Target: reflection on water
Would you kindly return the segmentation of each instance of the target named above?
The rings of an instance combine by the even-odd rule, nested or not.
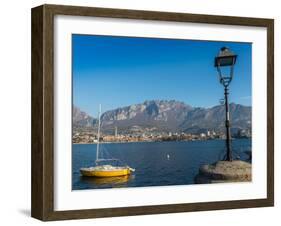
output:
[[[104,178],[82,177],[80,173],[80,168],[93,166],[95,164],[96,148],[96,144],[74,144],[72,151],[72,190],[128,187],[160,186],[173,185],[181,185],[194,184],[194,177],[197,175],[199,167],[204,164],[209,164],[217,161],[223,157],[225,153],[225,140],[208,140],[206,141],[168,142],[154,142],[132,143],[118,143],[102,144],[103,148],[107,150],[111,156],[120,160],[136,170],[130,177]],[[233,150],[241,160],[245,160],[249,159],[249,152],[251,154],[251,139],[237,139],[232,142]]]
[[[97,186],[102,188],[103,186],[108,187],[108,186],[113,187],[127,187],[127,184],[129,181],[134,179],[134,175],[125,175],[125,176],[107,177],[89,177],[81,176],[80,178],[81,182],[89,184],[95,187]]]

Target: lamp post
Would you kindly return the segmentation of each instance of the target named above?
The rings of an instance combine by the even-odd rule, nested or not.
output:
[[[236,62],[237,56],[230,49],[226,47],[222,47],[217,57],[215,57],[215,66],[217,69],[219,75],[219,79],[220,83],[224,86],[225,108],[225,116],[226,138],[226,143],[227,151],[226,160],[228,161],[232,161],[233,159],[232,154],[231,143],[230,122],[229,107],[228,96],[229,92],[229,88],[228,88],[232,80],[233,76],[233,72],[234,66]],[[226,73],[227,68],[228,69],[228,73]],[[223,74],[223,70],[225,74]]]

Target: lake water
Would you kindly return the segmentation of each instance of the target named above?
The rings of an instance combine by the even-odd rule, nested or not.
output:
[[[224,157],[225,149],[225,140],[208,140],[206,141],[191,141],[169,142],[151,142],[129,143],[119,143],[101,144],[101,154],[105,157],[113,157],[121,160],[136,170],[132,175],[126,177],[106,178],[82,177],[79,172],[79,168],[93,166],[95,161],[96,151],[96,144],[73,144],[72,157],[72,190],[87,189],[93,189],[119,187],[139,187],[148,186],[181,185],[194,184],[194,178],[198,172],[199,167],[204,164],[212,163]],[[251,139],[237,139],[232,142],[233,151],[244,161],[249,157],[243,151],[251,151]]]

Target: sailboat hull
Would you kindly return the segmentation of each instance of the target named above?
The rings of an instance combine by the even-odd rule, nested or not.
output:
[[[123,168],[108,170],[97,169],[94,167],[90,168],[84,168],[80,169],[80,173],[84,176],[99,177],[111,177],[124,176],[132,174],[130,168]]]

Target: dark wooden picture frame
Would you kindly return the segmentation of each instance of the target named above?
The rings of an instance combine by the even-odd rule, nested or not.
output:
[[[52,5],[43,5],[32,9],[32,123],[32,190],[31,211],[32,217],[45,221],[54,220],[76,219],[121,216],[196,211],[227,209],[274,206],[274,19],[269,19],[203,15],[131,10],[98,8]],[[203,203],[187,203],[163,205],[114,208],[91,209],[87,209],[64,211],[54,211],[54,150],[53,146],[54,112],[54,43],[54,15],[63,15],[134,19],[164,21],[189,22],[210,24],[233,25],[263,27],[267,29],[267,198],[263,199],[255,199],[232,201],[205,202]]]

